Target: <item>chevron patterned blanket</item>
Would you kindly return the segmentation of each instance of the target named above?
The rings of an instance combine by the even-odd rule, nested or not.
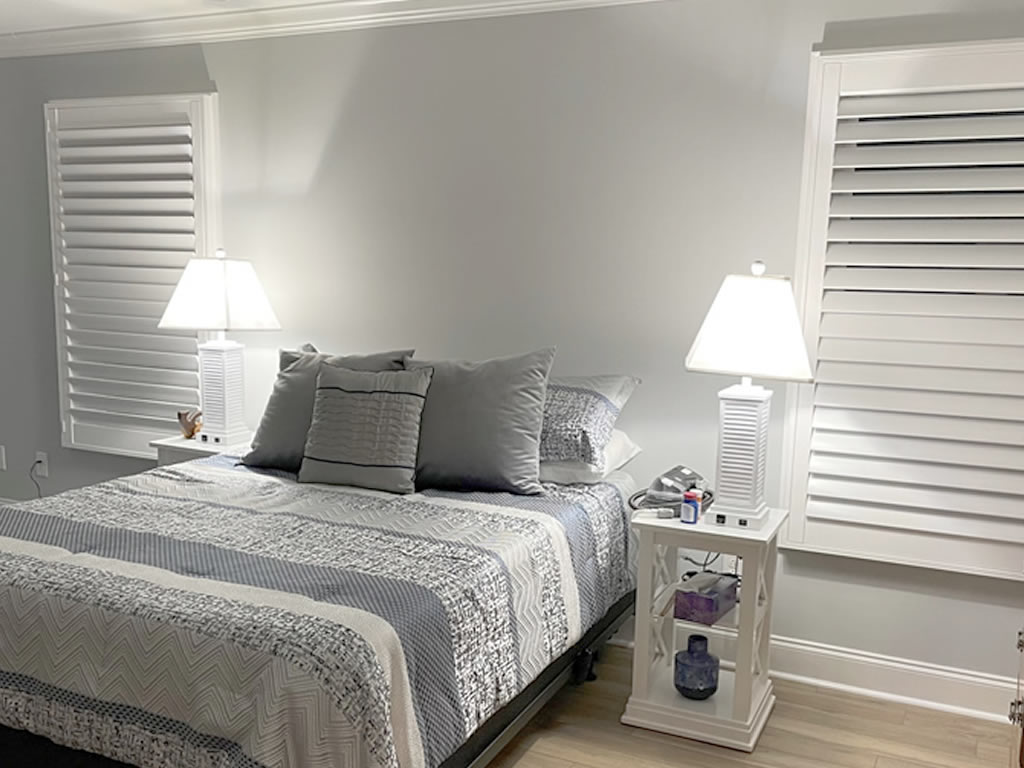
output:
[[[31,502],[0,507],[0,724],[46,736],[56,742],[147,768],[435,768],[574,642],[633,586],[626,503],[630,481],[624,473],[596,486],[545,486],[544,496],[437,493],[398,496],[343,487],[298,484],[291,478],[244,470],[223,456],[154,470]]]

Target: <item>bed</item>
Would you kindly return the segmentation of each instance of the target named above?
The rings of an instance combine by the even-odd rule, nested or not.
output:
[[[543,496],[431,491],[403,496],[346,487],[299,484],[283,473],[255,472],[223,456],[165,467],[31,502],[0,507],[0,746],[4,766],[36,764],[62,744],[60,763],[90,765],[84,752],[148,768],[260,768],[283,767],[450,768],[481,763],[564,677],[576,653],[607,636],[630,611],[633,585],[627,504],[633,481],[622,471],[595,485],[545,485]]]

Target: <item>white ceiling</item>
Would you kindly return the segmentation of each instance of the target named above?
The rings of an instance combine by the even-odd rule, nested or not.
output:
[[[554,11],[597,6],[655,2],[660,0],[0,0],[0,58],[207,42],[310,33],[388,25]]]
[[[197,16],[260,9],[320,5],[309,0],[0,0],[0,34],[31,32],[79,27]]]

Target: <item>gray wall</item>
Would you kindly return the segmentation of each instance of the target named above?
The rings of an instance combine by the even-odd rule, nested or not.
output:
[[[285,329],[279,333],[239,337],[250,346],[248,411],[255,424],[271,384],[275,347],[311,340],[331,350],[358,351],[414,344],[424,356],[484,357],[558,344],[557,373],[632,372],[645,379],[621,423],[647,451],[631,468],[641,481],[679,460],[712,472],[716,434],[716,393],[726,379],[685,373],[682,358],[724,273],[743,270],[757,256],[779,273],[793,271],[808,55],[826,20],[1016,6],[1014,0],[802,0],[669,1],[657,4],[150,51],[0,61],[0,255],[0,325],[4,337],[0,434],[13,467],[0,477],[0,496],[27,497],[32,489],[24,474],[37,448],[51,453],[49,492],[143,468],[142,463],[59,449],[41,105],[47,98],[199,90],[212,79],[221,95],[225,244],[232,255],[254,259]],[[1007,675],[1013,671],[1011,639],[1024,614],[1021,585],[814,555],[788,554],[783,557],[776,628],[779,634]],[[776,417],[773,477],[778,476],[782,432]]]
[[[212,86],[200,47],[181,47],[138,52],[26,59],[0,59],[0,361],[0,445],[6,445],[8,470],[0,473],[0,498],[27,499],[36,493],[27,475],[37,450],[48,452],[51,477],[41,481],[45,492],[50,493],[149,468],[152,463],[62,448],[57,375],[43,106],[50,99],[211,90]]]

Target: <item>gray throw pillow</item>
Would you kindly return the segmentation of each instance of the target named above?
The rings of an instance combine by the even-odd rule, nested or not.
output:
[[[369,373],[323,365],[319,373],[312,419],[298,481],[356,486],[400,493],[410,493],[415,490],[414,479],[422,412],[432,373],[431,368],[409,371]]]
[[[301,345],[298,350],[291,350],[279,349],[279,371],[282,371],[295,362],[301,357],[306,354],[319,354],[320,350],[314,345],[308,342]]]
[[[598,376],[552,378],[549,382],[544,409],[544,419],[540,445],[540,458],[542,462],[559,461],[583,462],[604,471],[604,452],[612,436],[616,422],[622,409],[640,382],[636,377],[621,375],[596,375]]]
[[[283,371],[291,364],[304,354],[317,353],[321,351],[314,345],[308,342],[303,344],[296,350],[291,350],[279,349],[279,371]]]
[[[404,357],[413,354],[409,349],[362,356],[336,356],[320,353],[281,351],[281,363],[287,363],[279,373],[253,441],[250,452],[242,457],[242,463],[249,466],[297,472],[301,466],[304,448],[310,425],[316,391],[316,380],[321,364],[326,363],[334,366],[367,371],[402,370]]]
[[[461,490],[507,491],[522,494],[535,494],[543,491],[539,482],[539,445],[548,375],[555,355],[555,348],[548,348],[525,355],[478,362],[448,361],[429,362],[406,359],[406,368],[413,369],[431,367],[434,372],[423,413],[416,477],[417,488],[451,488]]]

